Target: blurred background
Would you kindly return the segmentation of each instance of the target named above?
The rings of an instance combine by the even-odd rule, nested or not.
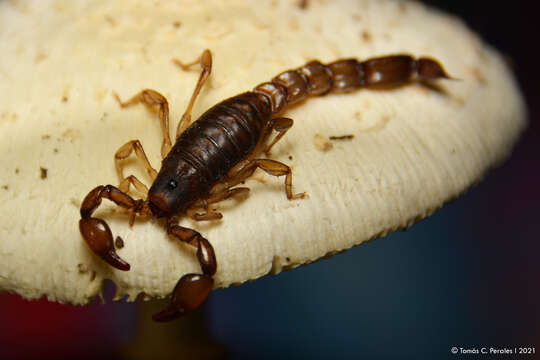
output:
[[[540,108],[540,66],[537,36],[540,32],[534,1],[496,2],[492,1],[430,0],[425,2],[459,16],[488,42],[505,54],[513,65],[529,107],[530,126],[509,160],[467,193],[411,228],[359,246],[326,260],[238,287],[215,291],[202,310],[175,324],[158,325],[147,321],[154,305],[158,309],[162,304],[146,305],[111,303],[104,305],[96,304],[83,308],[41,301],[28,302],[12,294],[0,294],[0,346],[2,359],[49,358],[62,359],[66,358],[139,359],[145,358],[316,359],[331,358],[350,359],[435,359],[460,358],[465,355],[451,355],[451,347],[473,348],[490,347],[534,347],[540,352],[540,313],[538,217],[540,213],[540,131],[538,123]],[[531,355],[516,358],[535,358]]]

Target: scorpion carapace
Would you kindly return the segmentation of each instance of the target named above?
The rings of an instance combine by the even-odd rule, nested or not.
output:
[[[115,154],[115,163],[120,182],[118,187],[110,185],[96,187],[84,199],[81,208],[80,232],[91,250],[112,266],[120,270],[130,270],[130,265],[120,258],[115,251],[112,234],[106,221],[91,216],[105,198],[130,211],[130,225],[136,215],[165,218],[166,230],[169,235],[196,248],[196,254],[203,274],[188,274],[181,277],[174,288],[169,306],[152,318],[157,321],[167,321],[193,310],[203,302],[213,288],[213,277],[217,269],[217,262],[212,245],[199,232],[179,225],[179,216],[186,215],[198,221],[220,219],[223,215],[208,206],[249,191],[248,187],[238,186],[258,168],[273,176],[285,176],[285,192],[289,200],[303,198],[305,193],[294,194],[292,190],[292,173],[290,167],[278,161],[256,157],[263,153],[267,155],[272,147],[293,125],[293,119],[278,116],[290,104],[296,103],[311,95],[322,95],[332,92],[348,92],[364,87],[390,87],[402,85],[414,80],[450,79],[438,61],[428,58],[415,59],[408,55],[393,55],[370,59],[360,62],[355,59],[343,59],[328,64],[312,61],[299,68],[281,73],[268,82],[260,84],[251,91],[229,98],[211,108],[190,125],[191,111],[195,100],[211,71],[212,59],[210,51],[206,49],[196,61],[186,64],[174,59],[176,64],[186,70],[197,64],[201,65],[202,71],[188,106],[178,125],[176,141],[173,147],[169,135],[169,107],[166,98],[158,92],[148,89],[142,91],[125,103],[114,93],[120,105],[125,107],[140,103],[150,107],[158,107],[163,139],[161,150],[163,160],[159,174],[150,164],[139,140],[128,141]],[[154,182],[149,189],[133,175],[124,178],[122,160],[128,157],[133,151]],[[128,195],[131,184],[137,191],[147,195],[145,199],[135,199]],[[277,134],[270,139],[274,130]]]

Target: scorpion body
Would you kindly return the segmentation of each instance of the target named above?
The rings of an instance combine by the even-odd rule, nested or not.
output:
[[[178,65],[185,69],[200,62],[203,69],[189,105],[178,126],[176,143],[172,145],[169,138],[167,100],[154,90],[144,90],[125,103],[116,98],[123,107],[142,102],[148,106],[159,106],[163,137],[162,153],[163,159],[159,174],[151,167],[138,140],[132,140],[120,148],[115,155],[116,167],[121,181],[118,187],[110,185],[96,187],[85,198],[81,206],[80,232],[91,250],[111,265],[121,270],[129,270],[129,265],[116,254],[111,231],[104,220],[92,216],[104,197],[132,212],[131,224],[135,214],[166,218],[166,227],[168,234],[197,248],[197,255],[203,274],[186,274],[176,284],[169,307],[152,317],[157,321],[167,321],[198,308],[213,288],[213,277],[218,267],[212,244],[197,231],[178,225],[178,217],[184,213],[196,220],[213,220],[222,218],[221,214],[209,209],[209,205],[249,191],[247,187],[235,187],[253,174],[257,167],[274,176],[285,176],[285,192],[289,200],[303,198],[305,193],[292,194],[292,170],[286,165],[274,160],[255,157],[263,153],[268,154],[270,149],[293,125],[293,119],[278,116],[290,104],[299,102],[310,96],[348,92],[364,87],[390,87],[402,85],[414,80],[435,80],[449,77],[437,61],[429,58],[415,59],[408,55],[394,55],[369,59],[362,62],[355,59],[343,59],[328,64],[312,61],[299,68],[281,73],[268,82],[260,84],[252,90],[227,99],[211,108],[188,127],[193,103],[211,70],[211,53],[206,49],[199,59],[187,65],[175,60]],[[134,152],[154,181],[149,190],[135,176],[123,177],[121,161]],[[127,194],[130,184],[147,195],[147,199],[134,199]],[[268,141],[273,131],[277,132],[272,141]]]

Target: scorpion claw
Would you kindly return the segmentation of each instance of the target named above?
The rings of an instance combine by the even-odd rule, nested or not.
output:
[[[94,253],[99,256],[110,265],[120,270],[126,271],[130,269],[130,265],[118,256],[114,247],[112,234],[110,229],[106,222],[99,218],[87,217],[80,218],[79,225],[80,231],[87,244]]]
[[[199,307],[202,302],[208,297],[213,287],[213,280],[211,276],[198,274],[186,274],[178,281],[173,291],[171,302],[166,308],[152,317],[154,321],[163,322],[169,321],[192,311]]]
[[[126,262],[118,256],[118,255],[114,249],[101,256],[103,260],[105,260],[107,263],[116,268],[123,271],[129,271],[130,269],[130,264]]]

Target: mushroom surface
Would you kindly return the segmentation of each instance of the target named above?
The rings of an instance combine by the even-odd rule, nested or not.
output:
[[[213,52],[213,72],[194,108],[194,119],[217,102],[250,89],[280,73],[315,59],[325,63],[352,56],[361,59],[397,53],[435,57],[457,81],[439,81],[432,86],[416,83],[385,90],[361,90],[348,94],[335,94],[309,99],[285,112],[296,124],[273,149],[272,158],[292,166],[294,192],[308,192],[308,199],[288,201],[283,193],[283,180],[258,172],[245,184],[252,189],[249,197],[215,205],[225,215],[222,221],[198,222],[183,218],[181,225],[195,228],[213,244],[218,259],[215,287],[225,287],[301,265],[407,226],[423,218],[483,178],[488,170],[506,158],[526,124],[524,104],[511,74],[502,57],[456,19],[415,2],[363,0],[307,1],[305,9],[296,1],[134,1],[0,1],[0,166],[2,170],[0,199],[0,290],[13,291],[28,299],[42,298],[83,305],[101,292],[104,278],[117,283],[117,298],[158,297],[168,296],[181,274],[200,271],[193,249],[168,237],[160,220],[137,218],[133,227],[128,225],[129,215],[106,200],[97,212],[120,238],[118,254],[132,265],[129,272],[116,271],[91,253],[78,230],[79,208],[83,197],[98,184],[118,184],[112,154],[128,140],[140,139],[154,167],[159,168],[161,137],[157,115],[141,106],[121,109],[111,94],[115,91],[124,100],[145,88],[156,89],[169,99],[173,129],[188,103],[199,72],[179,70],[170,59],[195,60],[206,47]],[[148,175],[132,160],[124,171],[149,183]],[[327,138],[353,135],[337,141]]]

